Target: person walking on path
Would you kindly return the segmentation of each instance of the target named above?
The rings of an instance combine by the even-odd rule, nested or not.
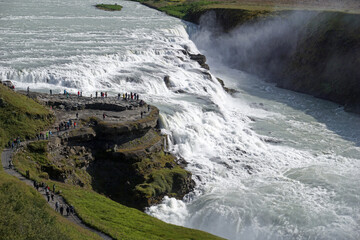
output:
[[[54,201],[54,194],[55,193],[51,192],[51,200]]]
[[[61,204],[60,207],[60,214],[63,215],[64,208]]]
[[[143,112],[141,110],[141,118],[143,118]]]
[[[66,209],[67,216],[69,216],[70,210],[69,206],[67,204]]]
[[[52,95],[52,90],[50,88],[50,95]]]
[[[55,206],[55,211],[58,212],[59,210],[59,203],[60,202],[56,201]]]
[[[97,99],[98,96],[98,92],[96,90],[96,94],[95,95]]]
[[[50,199],[50,194],[49,193],[45,194],[47,195],[47,200],[49,203]]]
[[[148,105],[148,113],[150,110],[150,105]]]
[[[52,189],[53,187],[53,191],[55,194],[55,190],[56,188],[54,183],[53,185]]]

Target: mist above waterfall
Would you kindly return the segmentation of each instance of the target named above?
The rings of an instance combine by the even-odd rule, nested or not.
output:
[[[205,50],[206,54],[216,58],[225,65],[238,69],[260,75],[274,76],[281,71],[284,64],[291,56],[295,50],[298,42],[303,35],[302,26],[308,24],[317,13],[311,12],[297,12],[290,14],[289,13],[275,17],[270,17],[254,22],[241,25],[227,33],[222,31],[222,27],[217,21],[215,12],[208,12],[201,17],[200,22],[200,30],[191,36],[193,40],[201,50]]]

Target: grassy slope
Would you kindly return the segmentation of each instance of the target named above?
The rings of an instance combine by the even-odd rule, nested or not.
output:
[[[50,208],[43,197],[35,190],[11,176],[7,175],[4,171],[0,171],[0,236],[5,240],[28,239],[26,240],[51,239],[57,240],[68,239],[101,239],[97,235],[78,226],[56,213]]]
[[[106,197],[91,190],[72,185],[39,178],[40,173],[34,161],[30,160],[25,156],[18,155],[14,160],[14,164],[21,173],[25,175],[25,170],[29,170],[32,177],[39,181],[43,181],[50,185],[56,184],[58,190],[61,190],[63,196],[69,203],[75,207],[76,211],[86,223],[108,234],[116,239],[133,239],[131,240],[141,239],[222,239],[204,232],[173,225],[165,223],[138,210],[124,206]],[[42,160],[45,156],[38,158]]]
[[[70,222],[66,219],[55,213],[47,204],[44,198],[33,189],[20,181],[4,172],[2,166],[0,166],[0,233],[1,239],[17,240],[18,239],[36,240],[41,239],[84,239],[100,239],[98,236]],[[2,152],[4,145],[10,137],[20,136],[22,138],[33,137],[36,132],[49,125],[52,121],[52,117],[47,109],[39,104],[1,85],[0,86],[0,97],[5,104],[0,107],[0,152]]]
[[[17,93],[0,84],[0,98],[4,102],[4,106],[0,108],[0,146],[4,146],[10,139],[15,138],[19,136],[22,140],[27,138],[31,138],[35,136],[38,132],[42,130],[51,124],[53,120],[53,117],[45,107],[39,104],[23,95]]]

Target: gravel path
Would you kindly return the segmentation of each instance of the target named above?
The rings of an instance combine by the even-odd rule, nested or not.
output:
[[[105,234],[101,232],[87,226],[86,226],[76,214],[76,213],[68,215],[67,217],[65,209],[67,205],[64,199],[64,198],[59,195],[55,194],[54,196],[54,200],[49,199],[51,200],[47,203],[55,210],[55,205],[56,201],[58,201],[60,205],[64,206],[64,217],[78,225],[93,232],[97,234],[102,238],[106,240],[112,240],[112,238]],[[1,157],[1,161],[5,172],[11,175],[16,177],[27,184],[28,185],[33,187],[35,183],[31,180],[26,178],[19,173],[15,170],[11,168],[9,168],[9,162],[11,159],[13,153],[13,149],[6,149],[2,152]],[[47,197],[44,188],[39,188],[39,192],[47,201]]]

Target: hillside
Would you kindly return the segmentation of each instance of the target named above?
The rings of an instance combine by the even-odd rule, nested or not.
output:
[[[47,204],[43,197],[30,187],[21,182],[17,179],[8,175],[4,172],[2,167],[0,167],[0,236],[5,240],[29,239],[33,240],[42,239],[100,239],[98,236],[87,230],[81,228],[56,214]],[[53,120],[53,116],[46,108],[32,100],[7,88],[0,84],[0,152],[10,139],[20,137],[22,140],[34,137],[37,132],[47,127]]]

